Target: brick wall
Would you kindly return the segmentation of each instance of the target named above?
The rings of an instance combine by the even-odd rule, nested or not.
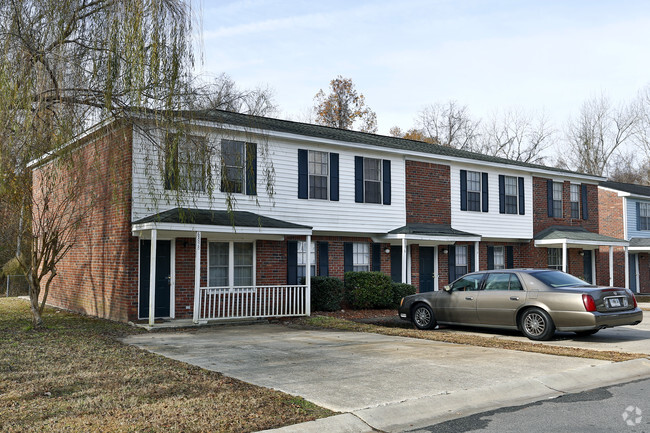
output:
[[[406,160],[406,217],[407,223],[418,223],[451,224],[450,166]]]
[[[534,223],[534,233],[536,234],[548,227],[555,225],[582,227],[591,232],[598,232],[599,226],[599,197],[598,186],[589,184],[587,186],[588,219],[572,219],[570,205],[570,182],[566,181],[563,184],[563,218],[548,217],[547,187],[547,178],[533,177]]]
[[[131,148],[132,128],[123,125],[111,130],[105,128],[90,136],[73,154],[76,164],[65,168],[52,162],[33,171],[33,182],[36,200],[41,186],[41,176],[50,170],[56,170],[61,176],[59,180],[60,192],[76,176],[83,175],[85,179],[79,200],[78,215],[83,216],[82,223],[73,233],[74,244],[57,266],[58,275],[53,280],[48,299],[49,304],[78,312],[110,319],[126,321],[137,317],[138,293],[138,240],[131,235],[130,217],[131,203],[130,193],[132,158]]]
[[[605,190],[598,187],[599,224],[600,233],[604,235],[614,237],[620,239],[624,239],[624,219],[623,198],[618,196],[616,192]]]

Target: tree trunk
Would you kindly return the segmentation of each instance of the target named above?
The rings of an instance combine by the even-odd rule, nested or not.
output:
[[[30,290],[30,307],[32,315],[32,324],[35,329],[41,327],[43,323],[40,308],[39,309],[38,295],[34,295],[34,291]]]

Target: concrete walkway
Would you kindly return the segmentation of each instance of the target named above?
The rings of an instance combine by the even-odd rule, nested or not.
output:
[[[189,330],[176,333],[154,333],[127,337],[124,341],[165,356],[220,372],[243,381],[297,395],[326,408],[346,413],[321,420],[280,429],[284,432],[366,432],[373,428],[383,431],[403,431],[482,411],[555,397],[562,394],[650,376],[650,360],[638,360],[615,364],[609,362],[459,345],[376,334],[319,330],[298,330],[279,325],[228,326]]]

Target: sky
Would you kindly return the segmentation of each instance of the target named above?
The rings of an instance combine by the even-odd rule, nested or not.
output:
[[[650,1],[542,0],[481,1],[477,0],[274,1],[260,0],[199,0],[202,55],[197,61],[196,70],[205,80],[226,72],[241,88],[268,87],[272,90],[281,118],[305,121],[319,89],[327,91],[330,81],[339,75],[352,80],[370,108],[376,112],[379,134],[387,134],[391,127],[411,128],[418,113],[427,105],[452,100],[467,106],[473,117],[484,118],[502,110],[521,109],[530,112],[544,112],[560,129],[569,116],[575,116],[585,99],[604,94],[616,103],[630,101],[640,89],[650,84]]]

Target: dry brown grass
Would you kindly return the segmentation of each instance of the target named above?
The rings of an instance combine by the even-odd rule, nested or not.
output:
[[[322,316],[313,316],[305,318],[298,319],[293,322],[301,326],[314,327],[363,332],[372,332],[386,335],[408,337],[459,344],[540,353],[563,356],[597,359],[617,362],[647,357],[646,355],[613,351],[603,351],[555,346],[539,343],[515,341],[494,337],[489,337],[450,330],[423,331],[412,328],[390,327],[361,323],[334,317]]]
[[[50,431],[91,432],[207,432],[247,432],[293,424],[333,414],[300,398],[252,385],[120,343],[115,338],[143,331],[121,324],[48,309],[44,318],[46,327],[40,330],[30,329],[28,302],[14,299],[0,299],[0,432]]]

